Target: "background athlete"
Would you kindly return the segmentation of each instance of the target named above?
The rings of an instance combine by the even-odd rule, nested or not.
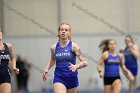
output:
[[[137,45],[135,44],[133,39],[131,35],[127,35],[125,38],[125,46],[126,44],[125,48],[120,49],[120,52],[124,54],[125,60],[125,65],[130,72],[131,72],[132,76],[133,79],[131,80],[129,80],[129,93],[134,93],[134,89],[137,73],[138,75],[138,61],[137,63],[139,55],[139,50]]]
[[[98,65],[97,69],[98,67],[98,71],[100,78],[103,78],[104,80],[104,93],[120,93],[121,89],[121,82],[120,75],[119,66],[121,66],[121,67],[125,73],[129,76],[131,75],[129,71],[126,68],[123,62],[123,56],[120,54],[116,52],[116,47],[117,45],[115,40],[113,39],[105,39],[107,40],[103,40],[100,44],[99,47],[102,51],[102,55],[99,61]],[[103,74],[102,68],[103,62],[105,67],[104,72],[104,77]]]

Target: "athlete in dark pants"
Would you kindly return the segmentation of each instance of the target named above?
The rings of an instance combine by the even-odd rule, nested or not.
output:
[[[9,43],[3,43],[2,38],[2,33],[0,30],[0,93],[11,93],[11,78],[9,70],[9,60],[11,62],[12,66],[12,68],[15,72],[17,75],[19,73],[19,69],[16,68],[16,62],[15,57],[13,53],[12,45]]]
[[[121,89],[121,84],[120,75],[119,66],[121,66],[121,67],[125,73],[130,74],[130,73],[125,66],[123,62],[123,58],[122,54],[117,53],[116,50],[116,45],[117,45],[115,40],[113,39],[106,39],[108,40],[104,40],[100,43],[99,47],[102,51],[102,55],[99,61],[98,65],[97,69],[98,67],[99,76],[104,79],[104,93],[120,93]],[[103,62],[105,67],[104,72],[104,77],[102,73],[102,68]]]
[[[126,47],[121,49],[120,52],[124,54],[125,60],[125,65],[130,72],[131,72],[132,76],[132,78],[134,79],[130,80],[129,85],[129,93],[134,93],[134,89],[137,73],[138,75],[138,64],[137,59],[138,61],[139,53],[138,46],[135,44],[131,35],[127,35],[125,38],[125,41]]]
[[[80,50],[80,47],[75,43],[71,41],[71,29],[69,24],[63,23],[62,23],[59,28],[58,31],[59,41],[58,43],[51,46],[51,58],[47,65],[45,70],[43,74],[43,80],[46,80],[46,75],[51,67],[55,64],[55,60],[56,62],[56,68],[55,68],[53,84],[54,84],[54,92],[57,93],[77,93],[79,83],[78,80],[78,74],[77,69],[80,69],[87,66],[87,62],[84,57]],[[76,64],[76,55],[79,58],[80,62],[79,64]]]

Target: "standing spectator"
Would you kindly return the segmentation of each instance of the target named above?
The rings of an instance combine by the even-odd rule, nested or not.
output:
[[[27,59],[20,58],[22,57],[18,55],[17,58],[17,62],[16,66],[20,69],[20,72],[17,76],[16,74],[17,84],[17,89],[18,87],[17,93],[20,93],[18,92],[23,93],[29,93],[28,86],[29,75],[29,71],[31,67],[31,63],[30,65],[26,60]]]

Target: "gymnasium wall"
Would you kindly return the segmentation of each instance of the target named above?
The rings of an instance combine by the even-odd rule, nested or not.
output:
[[[57,15],[58,17],[57,10],[57,0],[4,0],[3,5],[4,9],[4,13],[5,27],[4,27],[6,35],[15,36],[28,35],[26,36],[35,35],[39,35],[48,34],[45,31],[40,28],[40,26],[44,25],[44,26],[53,30],[56,31],[56,29],[58,24],[58,20]]]
[[[58,25],[62,22],[66,22],[70,23],[74,30],[73,33],[77,34],[94,33],[112,33],[112,31],[117,30],[115,31],[134,32],[139,32],[140,29],[139,24],[139,14],[140,16],[139,7],[140,0],[116,0],[118,1],[110,0],[104,0],[106,1],[98,0],[68,0],[3,0],[3,7],[4,13],[3,11],[4,19],[4,27],[6,35],[10,35],[14,36],[18,35],[26,35],[30,36],[35,35],[41,35],[46,34],[46,29],[53,30],[51,31],[57,32]]]
[[[131,23],[134,24],[134,29],[133,27],[134,31],[139,32],[140,32],[140,25],[139,27],[140,21],[137,20],[140,20],[140,16],[139,18],[140,14],[140,10],[139,12],[140,5],[139,7],[140,1],[138,0],[134,0],[134,10],[133,8],[134,12],[134,16],[133,19],[134,17],[134,22]]]

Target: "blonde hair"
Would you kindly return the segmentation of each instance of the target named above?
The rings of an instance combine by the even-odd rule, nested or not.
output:
[[[62,25],[68,25],[69,26],[69,30],[71,33],[71,28],[69,24],[67,23],[61,23],[58,29],[58,33],[59,32]],[[69,35],[68,40],[71,40],[71,36],[70,37]],[[60,36],[58,34],[58,36],[60,40]]]

